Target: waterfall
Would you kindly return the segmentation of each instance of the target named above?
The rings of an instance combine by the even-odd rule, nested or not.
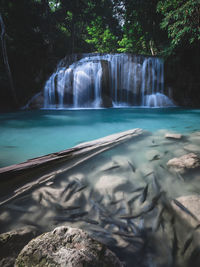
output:
[[[113,106],[117,107],[122,106],[158,106],[162,106],[162,103],[166,103],[166,99],[164,93],[164,64],[162,58],[152,57],[147,57],[139,55],[123,54],[87,54],[70,65],[68,61],[65,65],[65,59],[58,66],[56,72],[53,73],[47,81],[44,88],[44,108],[98,108],[106,106]],[[158,97],[159,101],[149,100],[151,95],[151,99]],[[163,101],[160,100],[163,96]]]
[[[155,93],[157,94],[146,95],[144,99],[145,106],[150,107],[173,107],[175,106],[173,102],[170,98],[165,95],[161,93]]]

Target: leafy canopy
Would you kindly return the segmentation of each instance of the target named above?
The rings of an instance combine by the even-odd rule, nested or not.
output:
[[[91,22],[90,26],[87,26],[87,30],[89,35],[87,39],[86,38],[86,42],[93,45],[97,52],[103,53],[104,52],[108,53],[111,52],[115,52],[116,50],[117,42],[117,38],[111,31],[108,27],[109,26],[104,27],[102,19],[99,15],[96,19]]]
[[[181,0],[162,0],[158,2],[157,11],[161,13],[164,17],[161,23],[161,29],[167,29],[169,37],[171,40],[172,49],[182,44],[187,43],[192,44],[200,40],[200,0],[189,0],[185,1]]]

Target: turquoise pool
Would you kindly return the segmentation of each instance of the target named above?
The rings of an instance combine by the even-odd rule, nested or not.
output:
[[[89,141],[98,138],[114,133],[134,128],[140,128],[154,132],[161,129],[167,129],[174,132],[184,133],[188,133],[193,131],[200,130],[200,109],[185,109],[177,108],[159,109],[137,108],[122,108],[118,109],[77,110],[49,110],[27,111],[21,111],[13,113],[0,114],[0,167],[22,162],[28,159],[69,148],[85,141]]]

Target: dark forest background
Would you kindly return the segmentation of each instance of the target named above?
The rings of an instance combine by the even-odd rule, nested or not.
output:
[[[172,87],[174,100],[179,104],[190,106],[200,106],[200,0],[115,0],[32,0],[1,0],[0,6],[1,22],[1,45],[6,45],[8,60],[13,80],[13,87],[16,95],[16,99],[11,89],[2,46],[0,46],[1,55],[0,68],[0,109],[5,111],[15,107],[23,106],[31,97],[42,89],[46,80],[53,71],[60,59],[69,54],[94,52],[103,53],[120,53],[124,52],[163,57],[165,61],[165,78],[166,86]],[[5,28],[5,34],[3,34],[3,24]]]

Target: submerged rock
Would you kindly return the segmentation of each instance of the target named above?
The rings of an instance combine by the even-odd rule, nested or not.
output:
[[[184,155],[178,158],[174,158],[170,160],[167,162],[167,166],[173,169],[178,172],[183,173],[189,170],[192,170],[200,167],[200,159],[197,155],[193,153],[189,153],[189,154]]]
[[[123,265],[113,252],[108,249],[104,245],[93,239],[85,232],[79,229],[63,226],[55,229],[51,232],[45,233],[28,243],[21,252],[18,257],[15,264],[16,267],[27,266],[41,266],[41,267],[45,266],[80,267],[87,266],[94,267],[98,266],[105,267],[122,267]]]
[[[192,227],[196,227],[200,222],[200,196],[196,195],[190,195],[186,196],[182,196],[176,199],[179,202],[177,203],[173,202],[173,206],[180,216],[186,220],[188,224],[192,226]],[[182,207],[177,205],[180,203],[182,205],[184,206]]]
[[[36,228],[32,226],[28,226],[19,229],[4,233],[0,234],[0,266],[7,267],[9,267],[13,266],[16,259],[19,253],[28,242],[35,237],[40,234]]]
[[[183,137],[182,136],[181,134],[167,133],[166,135],[165,133],[165,138],[170,139],[175,139],[179,140]]]

